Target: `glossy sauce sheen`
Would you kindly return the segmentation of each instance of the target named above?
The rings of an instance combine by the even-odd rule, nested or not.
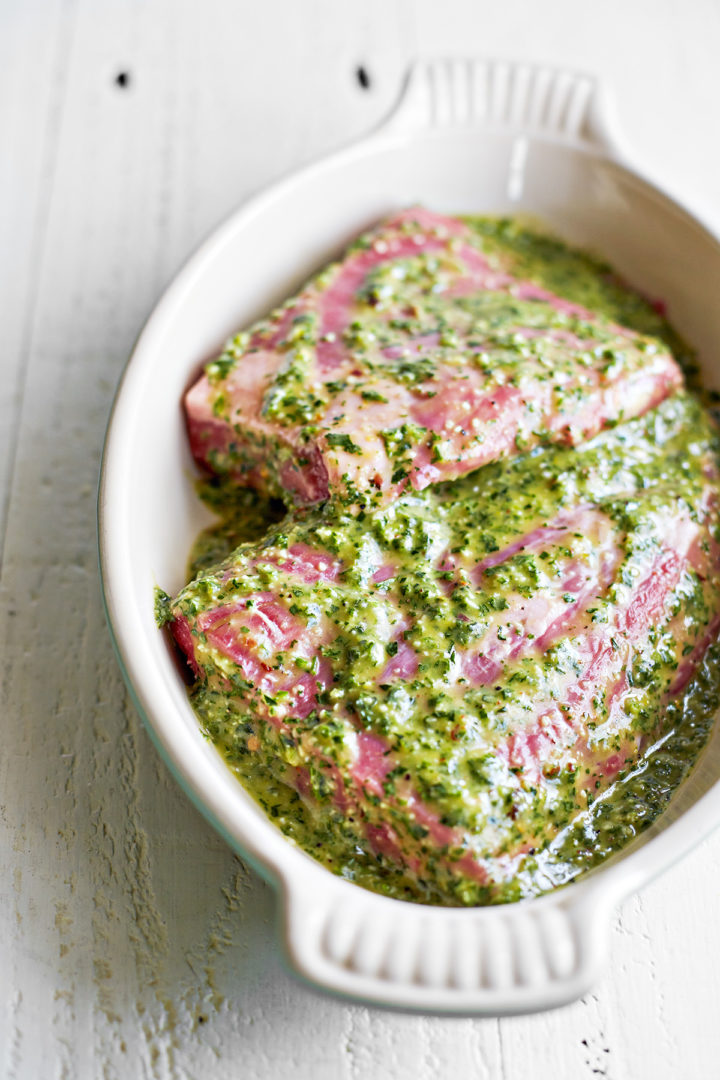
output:
[[[625,843],[656,817],[702,747],[717,700],[715,642],[720,604],[717,437],[706,411],[682,386],[679,364],[690,371],[690,354],[653,307],[618,283],[607,267],[512,222],[472,219],[453,227],[503,279],[500,287],[448,281],[444,260],[424,261],[418,280],[408,281],[407,255],[365,268],[352,293],[356,339],[372,324],[374,339],[359,345],[355,381],[334,391],[345,409],[342,434],[364,446],[355,474],[328,471],[331,499],[283,515],[275,494],[297,503],[298,484],[279,482],[278,471],[238,470],[227,454],[214,461],[220,475],[205,488],[224,520],[200,540],[191,559],[194,578],[175,600],[159,604],[197,679],[191,695],[202,725],[280,827],[332,869],[369,888],[428,903],[475,904],[515,899],[566,882]],[[430,474],[426,432],[447,432],[434,418],[409,433],[402,415],[366,455],[364,441],[381,429],[347,408],[372,384],[396,404],[447,409],[471,401],[452,451]],[[423,324],[411,359],[425,374],[394,395],[387,372],[388,344],[377,363],[378,321],[389,327],[385,300],[396,324],[406,316]],[[466,439],[479,400],[506,388],[521,390],[496,417],[482,412],[483,439]],[[332,268],[300,297],[332,289],[342,272]],[[368,482],[362,471],[374,455],[380,459],[380,482]],[[528,426],[518,400],[543,419]],[[457,394],[464,372],[476,397]],[[241,475],[264,493],[237,489]],[[266,404],[277,388],[267,374]],[[354,250],[374,250],[372,237]]]

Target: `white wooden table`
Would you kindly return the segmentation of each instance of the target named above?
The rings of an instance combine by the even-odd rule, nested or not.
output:
[[[391,108],[406,63],[416,55],[484,54],[547,60],[601,73],[615,89],[637,155],[674,190],[720,219],[720,7],[711,0],[604,0],[603,4],[408,0],[263,0],[0,0],[0,501],[2,668],[0,783],[0,1076],[28,1080],[275,1078],[429,1080],[439,1077],[570,1080],[602,1076],[620,1080],[702,1080],[720,1075],[720,834],[625,906],[612,927],[606,978],[583,1001],[552,1014],[501,1021],[449,1020],[392,1014],[332,1000],[304,987],[284,971],[275,939],[273,892],[231,854],[168,777],[127,699],[105,628],[96,569],[95,494],[102,440],[113,389],[139,328],[165,283],[203,235],[241,200],[272,178],[368,130]]]

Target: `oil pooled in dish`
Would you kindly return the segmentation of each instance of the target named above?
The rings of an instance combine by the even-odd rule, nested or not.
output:
[[[568,881],[623,845],[656,818],[702,748],[719,697],[715,640],[720,622],[717,434],[708,413],[683,384],[693,359],[658,311],[618,281],[607,266],[509,220],[440,218],[425,211],[405,211],[367,236],[277,313],[233,341],[190,392],[186,403],[193,451],[218,474],[206,487],[224,520],[199,540],[191,560],[193,578],[174,600],[160,598],[160,609],[196,676],[191,698],[203,728],[282,830],[337,873],[388,895],[434,903],[476,904],[517,899]],[[239,390],[246,367],[258,382],[256,398]]]

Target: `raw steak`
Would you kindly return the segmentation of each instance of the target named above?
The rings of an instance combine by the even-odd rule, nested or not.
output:
[[[331,265],[266,320],[237,335],[186,394],[185,404],[191,447],[197,461],[211,470],[236,476],[240,482],[299,505],[315,504],[335,495],[355,505],[382,504],[409,487],[419,491],[436,482],[460,477],[486,464],[545,443],[578,444],[619,420],[641,415],[682,385],[681,373],[671,354],[659,341],[618,326],[528,280],[515,277],[501,255],[484,253],[481,238],[464,222],[419,209],[400,212],[354,244],[341,261]]]
[[[683,690],[718,629],[720,582],[715,434],[697,403],[681,393],[640,419],[619,426],[577,449],[548,447],[419,494],[409,490],[390,505],[368,513],[305,511],[271,529],[265,541],[240,547],[229,560],[192,581],[172,603],[173,631],[197,678],[195,704],[210,733],[234,754],[255,755],[298,792],[342,852],[362,848],[383,864],[401,867],[422,897],[469,904],[511,896],[520,869],[617,778],[626,774],[663,730],[664,707]]]

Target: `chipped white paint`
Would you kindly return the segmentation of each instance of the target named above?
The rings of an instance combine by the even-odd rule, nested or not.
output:
[[[94,503],[100,448],[113,387],[143,318],[183,257],[230,208],[271,178],[362,133],[388,112],[407,61],[417,53],[537,58],[599,73],[615,86],[630,144],[667,184],[720,218],[718,119],[720,10],[712,0],[612,0],[580,9],[573,0],[531,6],[522,1],[365,0],[364,4],[147,0],[6,0],[0,6],[0,313],[3,336],[0,388],[0,474],[2,749],[0,757],[0,1074],[9,1080],[280,1077],[423,1080],[437,1077],[650,1080],[716,1076],[720,1051],[717,895],[720,888],[720,835],[624,907],[612,930],[607,976],[584,1001],[552,1014],[502,1021],[443,1020],[379,1012],[322,997],[285,974],[276,947],[273,894],[232,855],[169,780],[126,698],[104,626],[96,573]],[[354,76],[361,63],[371,78],[366,91]]]

